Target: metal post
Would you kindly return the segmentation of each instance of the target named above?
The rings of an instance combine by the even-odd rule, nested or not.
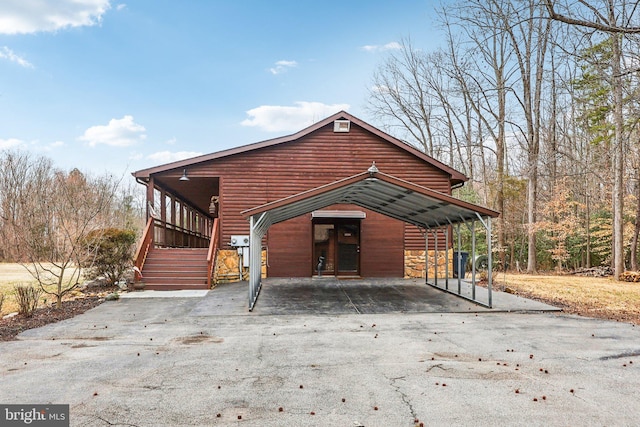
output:
[[[428,232],[429,231],[425,230],[425,284],[428,284],[428,270],[429,266],[428,259]]]
[[[460,225],[459,222],[456,226],[457,238],[457,255],[458,253],[457,260],[458,266],[457,270],[458,274],[458,294],[462,293],[461,292],[461,275],[462,277],[461,270],[462,272],[461,265],[462,264],[461,259],[462,257],[460,256],[461,250],[461,240],[460,229]]]
[[[491,222],[491,218],[487,216],[486,219],[487,238],[488,256],[488,304],[489,308],[492,308],[492,240],[491,235],[492,231]]]
[[[445,287],[448,291],[449,287],[449,270],[448,266],[449,256],[448,257],[449,251],[449,231],[448,226],[445,230]]]
[[[249,284],[249,311],[253,310],[254,294],[254,289],[257,279],[254,269],[252,264],[249,272],[250,277]],[[255,251],[254,247],[256,243],[254,239],[257,237],[257,233],[255,233],[255,221],[253,215],[250,218],[250,251]]]
[[[471,257],[472,265],[472,299],[475,300],[476,298],[476,265],[475,261],[476,257],[476,241],[475,224],[475,220],[472,220],[471,230],[472,234],[472,259]]]
[[[434,233],[435,248],[434,249],[434,266],[435,264],[434,273],[434,285],[437,286],[438,284],[438,240],[437,229]]]

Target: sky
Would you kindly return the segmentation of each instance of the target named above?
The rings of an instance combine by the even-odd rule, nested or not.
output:
[[[365,109],[375,69],[407,38],[422,48],[429,48],[440,36],[434,20],[435,0],[315,0],[183,0],[1,0],[0,5],[0,149],[24,150],[51,158],[58,168],[121,175],[145,168],[294,133],[342,109],[376,126],[381,126]]]

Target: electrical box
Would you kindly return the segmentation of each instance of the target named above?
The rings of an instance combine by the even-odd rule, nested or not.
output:
[[[247,235],[233,235],[232,237],[231,235],[230,245],[233,247],[249,247],[249,236]]]

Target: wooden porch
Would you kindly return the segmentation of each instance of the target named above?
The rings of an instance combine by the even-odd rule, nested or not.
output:
[[[147,183],[147,215],[148,221],[138,246],[134,260],[136,281],[145,283],[144,290],[210,289],[212,283],[219,243],[219,220],[217,216],[217,205],[218,191],[217,182],[209,179],[204,183],[195,179],[189,183],[182,182],[192,180],[175,178],[167,182],[151,179]],[[203,193],[199,191],[202,187],[209,188],[212,194]],[[182,184],[186,188],[179,188],[177,184]],[[176,194],[182,192],[180,199]],[[182,191],[188,187],[189,191]],[[206,204],[202,199],[210,202]]]

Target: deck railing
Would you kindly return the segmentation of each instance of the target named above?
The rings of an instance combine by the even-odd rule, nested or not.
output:
[[[150,248],[153,244],[153,235],[154,237],[153,227],[154,219],[150,217],[145,228],[139,245],[136,251],[134,259],[134,264],[135,280],[137,281],[141,280],[142,276],[141,272],[148,253]]]
[[[171,247],[194,248],[205,248],[210,247],[210,243],[219,239],[212,239],[207,235],[172,224],[166,222],[156,218],[150,217],[145,228],[134,258],[134,264],[135,280],[138,281],[142,279],[142,271],[146,258],[151,247]],[[213,230],[217,233],[217,218],[214,222]]]
[[[158,219],[154,219],[154,245],[158,247],[197,248],[208,248],[210,241],[210,237],[202,233],[175,225]]]
[[[211,287],[213,279],[217,253],[218,252],[219,228],[219,219],[215,218],[213,223],[210,242],[209,246],[209,250],[207,256],[207,284]]]

